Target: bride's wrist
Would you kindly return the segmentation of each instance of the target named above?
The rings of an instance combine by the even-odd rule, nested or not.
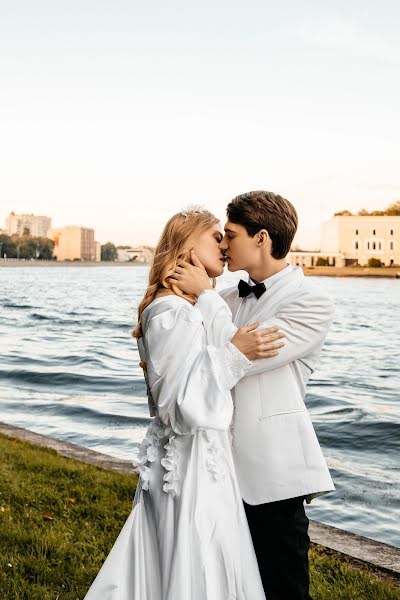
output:
[[[210,286],[208,287],[203,287],[197,291],[196,296],[197,300],[206,292],[211,290],[212,291],[213,289],[210,284]]]

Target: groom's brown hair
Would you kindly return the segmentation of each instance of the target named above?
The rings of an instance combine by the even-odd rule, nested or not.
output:
[[[287,200],[281,196],[270,192],[269,191],[253,191],[237,196],[228,204],[227,211],[228,220],[233,223],[242,225],[246,230],[249,236],[253,237],[256,233],[262,229],[267,230],[272,242],[272,256],[276,259],[281,259],[285,257],[290,250],[291,245],[298,226],[298,215],[293,205]]]

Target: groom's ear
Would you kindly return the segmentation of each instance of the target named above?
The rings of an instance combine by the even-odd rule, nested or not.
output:
[[[256,235],[257,244],[259,247],[263,247],[267,245],[270,240],[270,238],[267,230],[265,229],[261,229]]]

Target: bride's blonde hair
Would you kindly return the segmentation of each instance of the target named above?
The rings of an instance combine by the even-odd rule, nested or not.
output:
[[[219,220],[211,213],[205,209],[199,208],[180,212],[171,217],[165,226],[155,250],[153,259],[149,274],[148,286],[143,298],[139,305],[137,324],[132,333],[135,338],[142,338],[142,314],[145,308],[153,301],[160,290],[170,289],[177,295],[186,299],[194,305],[196,298],[183,293],[177,287],[166,280],[174,271],[178,262],[182,260],[190,260],[190,252],[197,237],[214,225],[218,224]],[[212,279],[212,284],[215,288],[215,279]]]

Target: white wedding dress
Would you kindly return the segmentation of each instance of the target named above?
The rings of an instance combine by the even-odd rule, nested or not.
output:
[[[154,418],[141,445],[137,467],[140,477],[131,513],[84,600],[265,600],[256,559],[233,464],[229,427],[234,413],[230,390],[253,364],[228,341],[237,329],[233,326],[226,330],[226,314],[217,314],[206,336],[200,311],[178,295],[156,298],[144,311],[142,319],[143,337],[139,341],[140,356],[147,364],[147,380],[151,414]],[[228,307],[222,306],[220,311],[231,313]]]

